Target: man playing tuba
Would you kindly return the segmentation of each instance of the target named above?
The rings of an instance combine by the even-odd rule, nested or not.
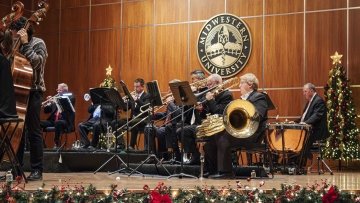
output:
[[[204,147],[205,155],[205,160],[207,172],[203,176],[216,179],[225,178],[233,178],[231,155],[231,149],[243,146],[251,146],[251,143],[256,143],[261,142],[264,137],[265,129],[266,131],[267,111],[268,107],[266,98],[264,94],[257,91],[259,83],[255,75],[251,73],[249,73],[240,77],[240,84],[239,86],[241,94],[241,99],[246,100],[252,103],[255,107],[256,111],[259,115],[260,119],[259,122],[259,126],[256,131],[252,136],[245,138],[237,138],[231,135],[227,131],[223,131],[211,137],[210,138],[210,142],[206,143]],[[238,122],[244,122],[239,120]]]

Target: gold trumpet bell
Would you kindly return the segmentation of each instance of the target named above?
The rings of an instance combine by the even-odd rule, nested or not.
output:
[[[259,124],[259,116],[253,104],[245,100],[237,99],[228,104],[224,111],[223,118],[224,125],[227,132],[234,137],[239,138],[247,138],[251,136],[255,133],[258,128]]]

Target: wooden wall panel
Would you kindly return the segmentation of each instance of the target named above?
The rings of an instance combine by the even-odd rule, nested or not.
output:
[[[360,115],[360,87],[354,87],[352,88],[351,89],[353,94],[352,95],[353,97],[353,101],[355,105],[355,108],[357,115]],[[356,120],[360,121],[360,118],[359,118]]]
[[[189,73],[187,69],[188,66],[187,61],[187,25],[179,24],[180,25],[157,26],[155,34],[155,55],[154,74],[153,78],[158,80],[161,91],[166,91],[168,88],[168,82],[173,79],[177,79],[184,80],[188,78]]]
[[[9,8],[12,4],[12,0],[2,0],[0,3],[0,9],[1,7],[5,7]],[[7,10],[3,13],[6,14],[6,12],[7,12],[11,10]]]
[[[90,48],[90,52],[89,56],[90,62],[88,70],[89,74],[87,79],[92,82],[90,83],[91,87],[98,87],[100,84],[106,77],[106,68],[110,65],[113,69],[112,73],[112,77],[119,83],[120,69],[120,61],[121,51],[120,40],[121,38],[119,29],[116,30],[110,30],[92,31],[90,34],[90,42],[91,40]],[[92,73],[98,73],[96,74],[90,74]]]
[[[227,8],[227,12],[241,17],[244,16],[253,16],[262,15],[263,13],[263,0],[227,0],[226,3]]]
[[[90,0],[70,0],[72,1],[66,0],[61,0],[61,8],[69,8],[76,7],[89,6],[90,4]]]
[[[295,14],[297,15],[267,17],[265,20],[265,57],[264,55],[265,68],[264,72],[265,78],[265,87],[292,87],[301,86],[303,83],[303,60],[304,62],[303,53],[303,14]]]
[[[39,26],[34,26],[34,28],[37,34],[59,34],[60,28],[59,30],[60,16],[60,10],[55,8],[51,8],[46,15],[43,21],[39,23]]]
[[[91,9],[91,29],[103,29],[120,28],[121,22],[121,5],[122,4],[119,3],[115,4],[106,5],[92,6]]]
[[[61,11],[61,32],[73,31],[88,30],[89,28],[89,15],[90,7],[86,6],[87,7],[79,7],[75,8],[63,9]]]
[[[128,2],[124,3],[123,4],[123,26],[131,26],[148,25],[153,23],[153,9],[153,0],[145,0],[141,1]]]
[[[199,36],[199,32],[200,32],[204,24],[205,23],[193,23],[189,25],[189,68],[189,73],[186,79],[190,81],[191,78],[189,74],[190,74],[191,71],[199,69],[202,69],[201,63],[199,61],[197,53],[197,40]]]
[[[286,0],[265,0],[265,14],[277,14],[284,13],[301,12],[304,10],[303,7],[303,1],[305,0],[290,0],[292,1]]]
[[[156,0],[155,3],[155,24],[167,23],[171,23],[187,21],[188,19],[188,1],[170,0]]]
[[[360,0],[349,0],[349,6],[352,7],[359,7],[360,5]]]
[[[346,8],[347,6],[347,1],[345,0],[306,0],[306,10],[310,11],[315,10],[333,9],[340,8]]]
[[[191,21],[204,20],[210,19],[211,17],[225,12],[225,1],[223,0],[190,0],[190,19]]]
[[[337,51],[342,54],[343,54],[346,59],[346,11],[334,11],[332,12],[311,13],[306,15],[306,26],[307,24],[306,33],[306,82],[311,82],[318,86],[323,86],[327,82],[328,78],[328,72],[332,66],[332,62],[329,57]]]
[[[251,56],[247,63],[247,64],[243,70],[237,75],[240,76],[246,73],[250,73],[250,72],[256,75],[259,80],[260,86],[264,86],[263,73],[263,56],[262,52],[263,48],[263,19],[261,18],[246,18],[248,19],[244,19],[245,23],[247,24],[250,30],[253,44],[252,47]]]
[[[116,3],[120,3],[123,1],[121,0],[91,0],[91,5],[102,4],[109,4]]]
[[[153,39],[153,27],[140,27],[138,28],[127,28],[123,29],[123,42],[121,50],[122,57],[120,75],[121,79],[124,80],[127,85],[133,89],[133,81],[138,77],[142,78],[146,81],[152,80],[153,76]]]
[[[88,32],[73,32],[71,33],[62,33],[61,37],[61,41],[60,48],[61,52],[59,58],[59,64],[58,81],[53,81],[57,84],[61,82],[65,82],[69,85],[69,89],[75,93],[76,99],[77,114],[76,115],[76,123],[82,120],[85,120],[88,116],[87,112],[87,108],[89,104],[83,100],[83,94],[88,91],[89,87],[93,87],[92,82],[88,80],[90,74],[99,74],[95,73],[88,72],[89,64],[89,43]],[[48,68],[51,64],[47,64]]]
[[[286,116],[295,117],[300,117],[303,109],[305,105],[305,101],[303,97],[302,90],[303,89],[284,89],[282,90],[267,90],[267,92],[274,104],[277,108],[276,110],[269,111],[269,116],[275,116],[279,115],[281,117],[288,117]]]
[[[349,41],[352,43],[349,43],[349,53],[348,74],[350,81],[351,79],[351,84],[360,84],[360,61],[359,52],[360,42],[359,38],[360,34],[360,9],[356,9],[354,10],[350,10],[349,13]],[[345,61],[345,57],[341,60]]]

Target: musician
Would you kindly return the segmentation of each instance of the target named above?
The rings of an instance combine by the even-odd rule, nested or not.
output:
[[[259,83],[255,75],[251,73],[248,73],[240,77],[240,84],[239,86],[241,94],[241,99],[246,100],[252,103],[255,107],[260,117],[260,121],[259,126],[256,132],[251,137],[242,139],[236,138],[232,136],[225,131],[223,131],[211,137],[210,142],[206,143],[204,147],[205,155],[205,159],[206,167],[208,172],[204,174],[204,177],[208,176],[215,179],[222,178],[229,178],[233,177],[232,169],[231,154],[231,149],[234,148],[244,146],[251,146],[251,143],[259,143],[264,138],[265,128],[266,130],[267,111],[268,107],[265,95],[257,91]]]
[[[313,143],[317,140],[321,140],[325,139],[329,136],[327,126],[327,121],[326,106],[324,101],[316,92],[316,87],[312,83],[308,83],[303,86],[303,96],[307,102],[303,111],[302,117],[295,121],[301,124],[307,124],[312,126],[311,132],[308,139],[307,143],[305,144],[304,153],[305,157],[311,158],[310,149]]]
[[[153,116],[153,120],[164,120],[164,125],[158,127],[154,126],[154,131],[151,130],[152,126],[147,125],[144,131],[145,137],[144,141],[146,150],[148,146],[147,139],[149,137],[149,150],[155,153],[155,135],[158,139],[158,147],[157,152],[164,155],[168,148],[174,148],[175,141],[173,140],[176,136],[175,132],[173,135],[171,129],[173,124],[178,122],[181,118],[177,115],[181,114],[179,106],[174,103],[174,99],[172,95],[170,89],[167,94],[171,96],[165,97],[163,102],[166,107],[166,112],[156,112]],[[181,81],[177,79],[173,79],[168,83],[174,83]],[[177,138],[176,140],[176,146],[177,144]]]
[[[26,17],[22,17],[17,20],[12,22],[9,27],[14,37],[20,37],[20,42],[21,44],[19,50],[22,55],[24,55],[31,65],[33,70],[33,74],[32,87],[31,86],[27,109],[25,125],[25,129],[27,129],[27,137],[30,143],[30,157],[31,173],[27,178],[29,181],[34,180],[42,180],[43,162],[43,147],[42,130],[40,124],[40,115],[43,92],[45,91],[44,72],[46,61],[48,55],[45,43],[42,39],[33,36],[34,30],[31,24],[28,30],[25,30],[24,27],[27,21]],[[25,141],[25,136],[22,136],[21,143],[17,155],[20,163],[23,164],[23,160]]]
[[[136,93],[132,94],[132,96],[134,101],[135,102],[130,104],[131,112],[131,117],[133,118],[137,116],[141,113],[140,108],[144,105],[149,103],[150,101],[150,95],[144,91],[144,87],[145,83],[143,79],[141,78],[137,78],[134,82],[134,92]],[[147,121],[139,122],[144,118],[148,116],[148,114],[144,113],[136,119],[132,119],[131,124],[130,122],[129,126],[141,122],[131,129],[131,138],[129,148],[130,150],[134,150],[137,141],[137,137],[139,132],[144,130]]]
[[[199,112],[200,118],[205,119],[207,114],[218,114],[222,115],[226,106],[233,100],[232,93],[226,90],[217,95],[210,91],[206,93],[204,99],[200,99],[204,102],[196,107]],[[191,153],[192,155],[190,162],[188,164],[192,165],[200,163],[200,154],[197,148],[196,141],[196,128],[199,123],[190,123],[190,125],[185,126],[183,130],[184,130],[183,145],[185,153]],[[217,74],[211,74],[207,79],[207,88],[211,89],[212,88],[217,86],[223,83],[221,76]],[[181,128],[178,128],[176,133],[181,141]]]
[[[74,130],[74,126],[75,114],[71,109],[64,109],[61,113],[56,104],[54,100],[51,100],[52,96],[48,96],[47,98],[48,102],[44,104],[44,113],[49,114],[51,115],[45,120],[40,122],[41,127],[44,129],[48,127],[55,127],[54,148],[55,149],[56,149],[61,146],[60,141],[60,136],[64,131],[70,132]],[[64,83],[60,83],[59,85],[58,83],[57,94],[56,96],[63,97],[68,97],[70,100],[73,106],[75,105],[75,98],[73,94],[68,90],[68,85]]]
[[[0,32],[1,37],[0,40],[0,48],[1,46],[0,53],[0,118],[4,118],[15,117],[17,116],[14,89],[13,80],[11,72],[11,66],[9,60],[4,56],[11,50],[12,46],[12,35],[10,31]]]
[[[110,104],[101,104],[103,105],[96,104],[92,104],[88,107],[88,111],[90,115],[87,121],[81,122],[78,126],[81,138],[82,149],[89,150],[94,150],[98,146],[99,138],[101,131],[102,131],[108,122],[110,126],[113,119],[114,121],[115,116],[115,108]],[[89,139],[87,134],[91,131],[92,131],[93,137],[91,141],[91,143]]]

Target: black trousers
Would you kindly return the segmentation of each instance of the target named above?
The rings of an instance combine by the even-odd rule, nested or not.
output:
[[[144,130],[144,136],[145,134],[144,141],[145,150],[148,150],[154,152],[163,153],[167,151],[166,148],[166,142],[165,137],[167,136],[165,132],[165,127],[155,127],[157,126],[152,127],[151,125],[147,125]],[[156,151],[155,136],[158,138],[158,148]]]
[[[147,119],[145,119],[145,120],[131,129],[131,135],[130,146],[134,148],[137,143],[137,139],[138,133],[142,131],[143,133],[144,131],[144,127],[145,129]],[[132,120],[129,124],[130,127],[142,120],[144,118],[139,118]]]
[[[65,132],[68,126],[67,122],[64,120],[50,121],[52,120],[47,120],[45,121],[41,121],[40,124],[43,130],[48,127],[55,127],[55,132],[54,143],[57,145],[61,144],[60,143],[60,138],[61,134]]]
[[[30,91],[30,93],[27,110],[25,124],[25,128],[20,144],[18,152],[17,151],[17,156],[21,165],[23,165],[23,160],[24,152],[25,148],[26,136],[29,141],[30,146],[30,165],[32,171],[37,170],[41,172],[43,171],[43,145],[42,130],[40,124],[40,118],[41,104],[43,97],[43,92],[39,91]]]
[[[183,129],[181,126],[180,124],[180,127],[177,128],[176,133],[176,134],[178,138],[181,142],[183,141],[182,145],[185,153],[199,153],[196,142],[196,129],[197,125],[185,125]],[[182,129],[183,131],[183,140],[181,137],[182,133]]]
[[[232,172],[232,166],[231,151],[233,148],[244,147],[248,146],[256,142],[257,136],[254,136],[247,138],[242,139],[236,138],[230,135],[225,131],[223,131],[209,138],[209,142],[204,145],[205,157],[205,166],[208,172],[213,173],[219,172],[223,172],[227,173]]]
[[[81,143],[86,147],[90,145],[91,145],[96,148],[99,141],[99,137],[101,132],[101,129],[100,118],[92,118],[87,121],[83,122],[82,122],[78,125],[81,138]],[[88,138],[88,134],[90,131],[91,129],[93,133],[93,137],[91,142],[90,144],[90,140]]]

